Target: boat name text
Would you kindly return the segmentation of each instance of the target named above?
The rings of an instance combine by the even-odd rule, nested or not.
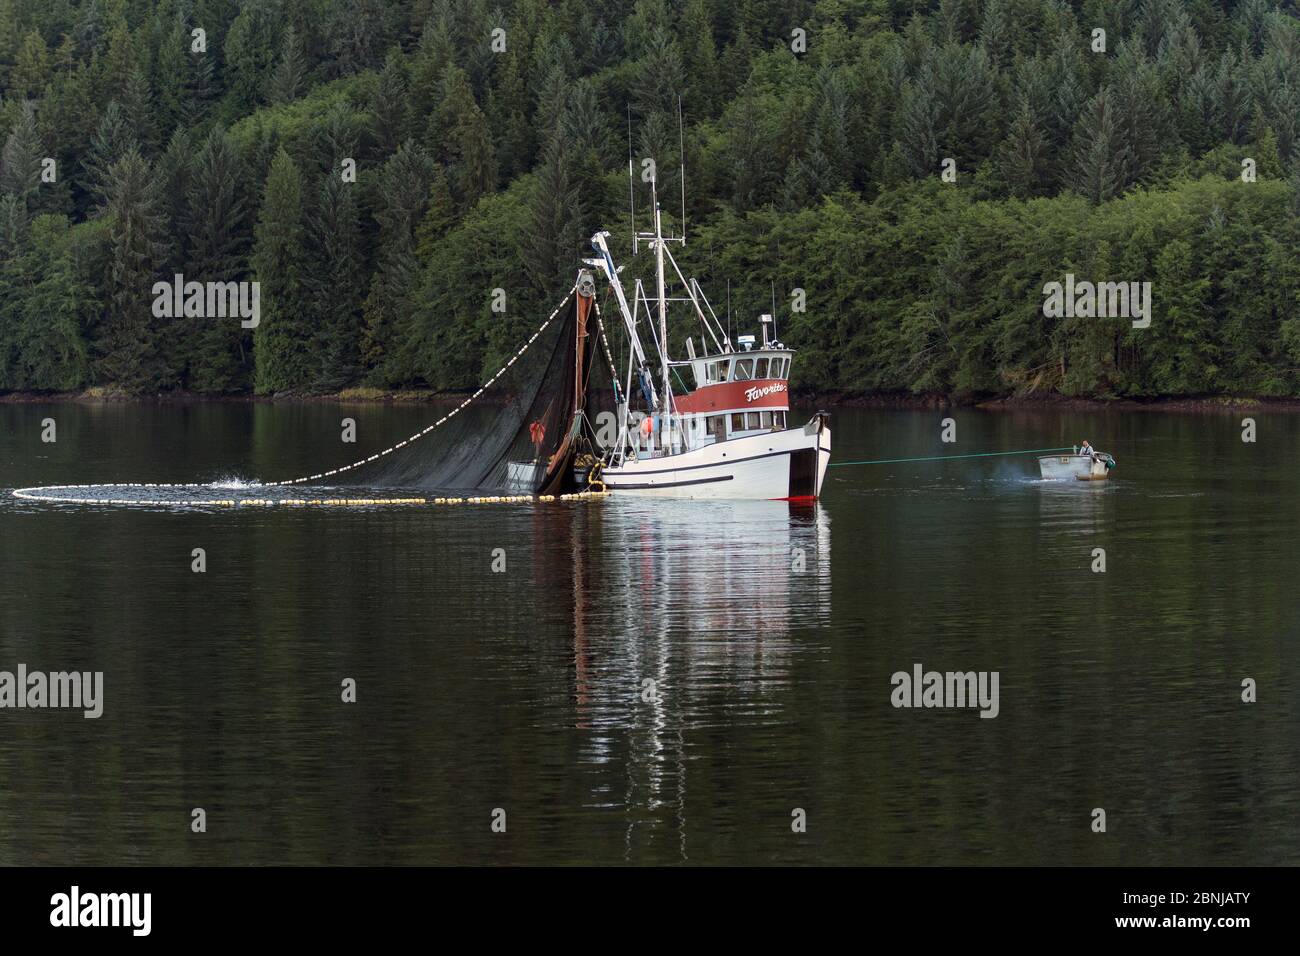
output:
[[[787,384],[783,382],[760,387],[752,387],[745,390],[745,394],[747,402],[752,402],[769,394],[778,393],[787,391]]]

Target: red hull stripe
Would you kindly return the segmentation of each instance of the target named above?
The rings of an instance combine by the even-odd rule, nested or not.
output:
[[[702,387],[692,392],[674,398],[675,406],[678,411],[686,413],[707,413],[749,409],[788,410],[788,384],[784,380],[764,379],[762,380],[721,383]]]

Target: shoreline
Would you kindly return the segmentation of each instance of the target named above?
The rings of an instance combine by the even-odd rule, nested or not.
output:
[[[1142,399],[1121,398],[1109,399],[1063,396],[1055,393],[1025,396],[966,396],[935,394],[915,395],[900,393],[812,393],[798,398],[811,403],[827,402],[834,406],[910,410],[973,409],[988,411],[1038,411],[1042,410],[1187,412],[1240,411],[1300,411],[1300,397],[1264,398],[1249,396],[1171,396]]]
[[[1062,396],[1054,393],[1023,396],[978,396],[929,393],[794,391],[790,394],[794,403],[827,407],[911,410],[974,409],[989,411],[1033,411],[1051,409],[1087,411],[1155,411],[1196,412],[1253,410],[1260,411],[1300,411],[1300,398],[1263,398],[1247,396],[1171,396],[1139,400],[1127,398],[1109,399]],[[148,394],[130,393],[102,388],[56,392],[17,391],[0,393],[0,404],[156,404],[160,405],[221,404],[369,404],[412,405],[462,402],[473,390],[441,391],[417,389],[395,390],[371,388],[350,388],[336,393],[258,395],[251,393],[211,394],[177,391]]]

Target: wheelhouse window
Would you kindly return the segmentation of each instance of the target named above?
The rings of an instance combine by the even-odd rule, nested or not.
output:
[[[753,376],[753,359],[736,360],[734,374],[734,380],[739,381],[745,381],[750,380]]]
[[[773,359],[770,374],[771,377],[777,379],[784,379],[786,376],[786,368],[789,360],[781,359]]]
[[[754,377],[757,380],[768,378],[769,360],[766,358],[758,358],[756,362]],[[772,360],[773,365],[777,365],[779,360]]]
[[[728,369],[730,364],[729,360],[720,362],[710,363],[706,368],[706,381],[720,383],[728,381]]]

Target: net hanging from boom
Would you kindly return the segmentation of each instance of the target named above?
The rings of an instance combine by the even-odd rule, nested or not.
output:
[[[575,462],[594,449],[596,414],[613,408],[610,377],[600,362],[599,322],[594,317],[594,284],[585,272],[557,309],[483,386],[426,428],[391,446],[359,460],[330,467],[317,473],[284,480],[238,485],[244,501],[330,497],[330,489],[351,488],[408,489],[413,492],[439,491],[453,494],[557,495],[584,489],[574,476]],[[64,485],[17,489],[14,495],[30,500],[70,503],[230,504],[235,502],[213,499],[214,484],[129,483],[125,484]],[[416,500],[392,498],[392,504]]]
[[[523,356],[518,358],[478,401],[444,424],[429,441],[404,448],[371,464],[358,467],[354,480],[376,487],[532,494],[557,494],[579,489],[573,477],[575,460],[593,449],[594,425],[598,411],[613,409],[608,376],[601,361],[598,329],[593,315],[594,287],[581,280],[557,317]]]

